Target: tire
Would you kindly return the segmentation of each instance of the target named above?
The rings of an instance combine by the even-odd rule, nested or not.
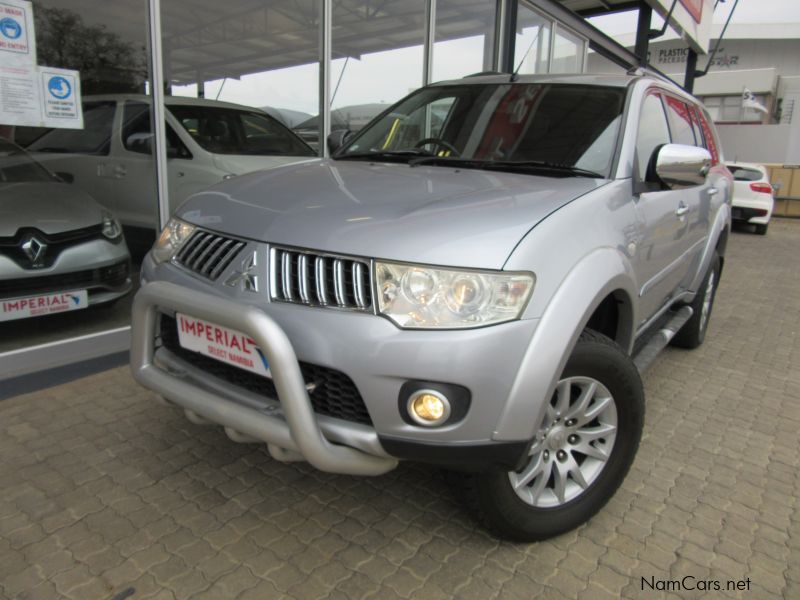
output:
[[[579,526],[600,510],[618,489],[629,469],[638,448],[644,421],[644,395],[640,375],[633,363],[619,346],[603,335],[587,330],[581,336],[563,371],[548,411],[531,448],[529,459],[520,471],[510,472],[499,468],[465,477],[462,496],[484,524],[499,537],[512,541],[531,542],[553,537]],[[559,403],[559,398],[567,398],[569,405],[562,419],[554,415],[567,405]],[[584,410],[580,411],[580,400],[588,397]],[[559,496],[557,478],[565,483]],[[537,468],[542,468],[539,474],[526,481]],[[575,475],[584,480],[580,485]],[[541,436],[549,425],[549,432]],[[569,473],[561,479],[560,473]]]
[[[671,344],[677,347],[688,349],[698,348],[704,341],[720,277],[721,265],[719,256],[715,253],[710,266],[700,286],[700,290],[690,305],[693,310],[693,315],[673,338]]]
[[[761,235],[766,235],[768,228],[768,224],[756,224],[755,227],[755,233]]]

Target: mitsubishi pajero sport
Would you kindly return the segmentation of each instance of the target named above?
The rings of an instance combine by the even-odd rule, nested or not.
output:
[[[627,76],[531,76],[485,75],[429,85],[400,100],[353,137],[337,131],[329,139],[332,156],[237,177],[192,196],[178,209],[145,260],[133,318],[132,372],[138,381],[184,411],[193,422],[220,424],[234,441],[265,443],[275,460],[304,460],[326,472],[380,476],[404,460],[429,462],[464,473],[463,492],[481,519],[502,538],[531,541],[559,534],[586,521],[616,492],[634,459],[642,432],[645,404],[640,372],[668,342],[691,349],[704,341],[724,258],[730,225],[730,179],[711,120],[697,100],[665,80],[641,73]]]

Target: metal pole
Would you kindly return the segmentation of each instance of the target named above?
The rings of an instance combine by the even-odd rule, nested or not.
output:
[[[503,72],[513,73],[516,65],[514,64],[515,54],[516,33],[518,12],[519,3],[515,0],[502,0],[504,3],[502,27],[501,26],[502,35],[500,36],[502,45],[500,55],[499,70]]]
[[[639,9],[635,47],[634,52],[639,60],[639,65],[643,67],[647,67],[648,61],[649,35],[652,13],[651,5],[641,2]]]
[[[164,99],[164,73],[160,11],[160,0],[148,0],[148,31],[151,56],[152,124],[154,135],[154,162],[156,179],[157,203],[157,215],[158,230],[162,229],[166,224],[170,216],[168,179],[167,178],[167,152]]]
[[[423,67],[423,85],[428,85],[432,80],[436,21],[436,0],[427,0],[426,5],[426,18],[424,30],[424,44]]]
[[[507,33],[505,27],[506,0],[496,0],[494,57],[493,56],[492,70],[501,71],[504,63],[504,59],[505,41]]]
[[[683,88],[689,93],[693,93],[698,55],[695,51],[690,48],[688,51],[686,65],[686,69]]]
[[[331,96],[330,73],[332,58],[332,0],[322,0],[321,6],[320,23],[319,72],[319,86],[318,151],[320,157],[327,157],[329,153],[327,145],[327,138],[330,133],[331,125]]]

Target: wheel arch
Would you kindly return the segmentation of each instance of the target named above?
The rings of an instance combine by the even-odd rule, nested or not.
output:
[[[610,337],[619,344],[626,353],[630,353],[633,342],[633,325],[636,321],[636,286],[632,268],[626,255],[616,248],[604,247],[590,253],[571,269],[549,300],[523,358],[509,396],[493,433],[494,440],[511,440],[532,439],[535,426],[539,421],[547,399],[551,397],[558,379],[581,333],[594,317],[596,321],[609,316],[617,321],[613,325],[614,332]]]

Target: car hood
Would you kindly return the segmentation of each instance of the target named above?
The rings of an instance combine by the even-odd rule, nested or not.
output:
[[[35,228],[46,234],[52,234],[79,229],[99,224],[102,220],[102,209],[89,195],[74,185],[57,182],[23,182],[19,183],[0,183],[0,237],[14,236],[18,229],[26,227]]]
[[[333,160],[315,160],[231,179],[190,197],[177,212],[177,216],[191,223],[228,234],[278,244],[343,254],[431,264],[496,269],[501,268],[520,239],[542,219],[568,202],[604,184],[607,180],[574,177],[558,178],[437,166],[418,166]]]
[[[315,157],[289,156],[257,155],[227,155],[213,154],[213,160],[216,167],[233,175],[240,175],[259,170],[271,168],[309,160],[314,161]]]

